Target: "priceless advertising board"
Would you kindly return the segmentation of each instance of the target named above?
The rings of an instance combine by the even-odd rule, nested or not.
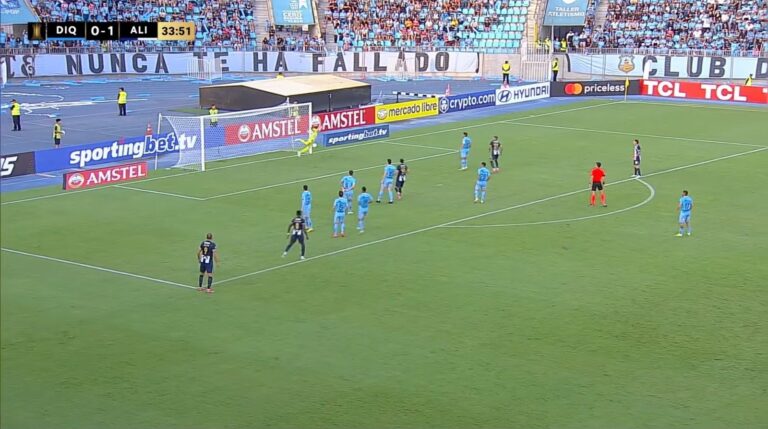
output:
[[[583,81],[561,82],[552,82],[550,85],[552,97],[580,97],[585,96],[589,97],[596,96],[623,96],[626,90],[627,95],[640,95],[640,81],[614,80],[610,81]]]
[[[456,95],[445,96],[439,97],[439,112],[442,114],[479,108],[490,107],[496,105],[496,91],[492,90],[479,92]]]
[[[36,173],[35,164],[35,152],[23,152],[25,153],[9,154],[0,156],[0,179],[27,175]]]
[[[36,172],[40,173],[78,168],[83,168],[96,165],[120,162],[177,152],[183,149],[191,149],[200,144],[198,136],[189,136],[182,134],[177,137],[174,133],[166,133],[149,136],[133,137],[83,145],[60,147],[62,148],[37,151],[35,155],[35,164]]]
[[[500,89],[496,89],[496,105],[504,105],[517,103],[536,100],[550,97],[550,82],[542,83],[531,84]]]
[[[585,24],[586,14],[588,6],[588,0],[548,0],[543,25],[550,26],[581,26]]]
[[[694,82],[644,80],[642,83],[642,95],[669,98],[703,100],[725,101],[740,102],[763,104],[768,104],[768,87],[743,86],[735,85]]]
[[[219,62],[223,73],[267,73],[274,74],[279,71],[309,73],[369,73],[386,74],[401,71],[404,63],[418,73],[456,73],[477,74],[480,67],[480,54],[471,52],[407,52],[402,54],[403,60],[398,52],[353,52],[323,53],[271,51],[263,52],[224,51],[216,52],[122,53],[7,55],[0,53],[0,66],[5,66],[7,78],[28,78],[50,76],[77,76],[118,74],[167,75],[186,74],[189,59],[214,59]]]
[[[355,143],[372,140],[385,138],[389,137],[389,125],[384,124],[369,127],[352,129],[338,132],[327,133],[323,135],[323,145],[327,147],[340,145],[344,144]]]
[[[232,145],[254,143],[269,140],[293,137],[303,135],[307,135],[309,131],[310,115],[301,115],[262,121],[252,121],[227,125],[224,132],[224,145]]]
[[[63,177],[63,190],[75,190],[120,183],[147,177],[148,175],[148,167],[146,161],[140,162],[75,172],[66,173]]]
[[[277,25],[311,25],[315,24],[313,10],[313,0],[271,0],[274,22]]]
[[[375,106],[376,114],[376,123],[386,123],[410,119],[433,116],[437,115],[439,111],[439,103],[436,97],[416,100]]]
[[[319,131],[321,132],[338,130],[342,129],[359,127],[376,124],[376,119],[375,108],[372,106],[362,108],[343,110],[324,113],[319,113],[313,117],[313,123],[320,123]]]
[[[638,77],[643,76],[644,65],[649,64],[649,76],[658,78],[731,79],[742,81],[751,73],[755,79],[768,79],[768,58],[763,57],[759,58],[752,57],[688,56],[636,55],[602,55],[568,54],[569,72],[614,76],[631,76]]]

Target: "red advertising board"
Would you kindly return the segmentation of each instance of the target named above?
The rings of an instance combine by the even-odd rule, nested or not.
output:
[[[331,131],[343,129],[367,126],[375,124],[375,108],[372,106],[360,108],[336,111],[325,113],[320,113],[313,117],[313,122],[319,122],[321,132],[326,131]]]
[[[670,98],[723,101],[744,102],[750,103],[768,104],[768,88],[764,87],[732,85],[701,82],[667,81],[661,80],[644,80],[642,83],[642,95]]]
[[[232,124],[225,126],[225,145],[231,145],[252,143],[269,140],[296,136],[305,135],[309,132],[309,115],[301,115],[267,120],[253,121]]]
[[[115,166],[67,173],[64,176],[63,186],[64,190],[74,190],[118,183],[134,180],[147,177],[148,173],[147,161]]]

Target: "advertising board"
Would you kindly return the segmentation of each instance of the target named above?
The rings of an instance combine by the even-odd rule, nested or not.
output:
[[[538,83],[499,89],[496,90],[496,105],[505,105],[541,99],[550,97],[550,85],[549,81],[544,83]]]
[[[0,156],[0,179],[5,178],[15,177],[32,174],[36,174],[35,163],[35,152],[23,152],[25,153],[9,154]]]
[[[355,143],[377,139],[380,139],[389,137],[389,125],[385,124],[362,128],[358,128],[323,134],[323,145],[327,147],[330,146],[335,146],[344,144]]]
[[[435,97],[375,106],[376,114],[376,123],[386,123],[410,119],[433,116],[438,114],[439,110],[439,103],[437,97]]]
[[[125,182],[144,178],[148,176],[148,167],[146,161],[133,163],[67,173],[63,177],[63,190],[76,190]]]
[[[229,145],[243,144],[306,135],[309,131],[309,125],[310,119],[309,115],[303,115],[262,121],[252,121],[226,125],[224,132],[224,144]]]
[[[745,86],[699,82],[671,81],[657,80],[644,80],[642,83],[642,95],[667,98],[722,101],[741,102],[763,104],[768,104],[768,87]]]
[[[486,107],[490,107],[496,104],[496,90],[489,90],[486,91],[446,96],[439,97],[439,112],[443,114],[467,110]]]
[[[621,96],[625,95],[625,90],[627,95],[640,95],[640,81],[620,80],[611,80],[607,81],[580,81],[558,82],[551,82],[551,97],[575,97],[612,96]]]
[[[313,123],[320,123],[319,131],[321,132],[338,130],[342,129],[359,127],[376,124],[376,118],[375,110],[373,106],[370,106],[361,108],[335,111],[333,112],[319,113],[313,117]]]

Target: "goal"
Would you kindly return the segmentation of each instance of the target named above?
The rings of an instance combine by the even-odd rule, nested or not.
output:
[[[175,135],[178,157],[173,167],[205,171],[207,164],[211,162],[278,151],[296,151],[303,144],[297,140],[306,137],[310,130],[312,103],[287,103],[275,107],[214,115],[194,116],[173,116],[159,115],[158,133],[170,127]]]
[[[386,80],[405,81],[418,80],[418,70],[415,53],[407,53],[403,51],[399,51],[397,56],[388,56],[388,60],[386,63],[387,70],[385,76]]]
[[[222,63],[220,58],[189,58],[187,61],[187,69],[186,78],[201,81],[211,82],[214,80],[219,80],[223,78],[222,67]]]

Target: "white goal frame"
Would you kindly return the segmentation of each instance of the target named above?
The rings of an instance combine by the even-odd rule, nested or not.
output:
[[[199,58],[195,57],[187,59],[186,75],[187,79],[211,82],[214,80],[221,80],[223,77],[222,66],[222,62],[220,58]]]
[[[179,140],[183,134],[187,138],[199,138],[194,147],[186,151],[183,146],[178,150],[179,160],[172,166],[178,168],[188,168],[205,171],[207,162],[217,161],[281,151],[296,151],[300,146],[299,139],[306,138],[310,130],[313,114],[312,103],[286,103],[268,108],[230,112],[216,115],[182,116],[158,114],[157,134],[161,134],[169,125],[171,129],[164,132],[173,131]],[[257,142],[247,142],[229,147],[225,141],[215,141],[213,147],[216,153],[211,156],[209,150],[210,142],[205,130],[221,130],[227,127],[255,126],[253,124],[278,121],[291,122],[291,118],[297,118],[294,123],[298,125],[297,134],[273,139],[264,139]],[[226,130],[219,132],[219,137],[226,139]],[[216,129],[211,125],[216,122]],[[182,144],[177,139],[177,144]],[[158,162],[156,157],[156,168]]]

